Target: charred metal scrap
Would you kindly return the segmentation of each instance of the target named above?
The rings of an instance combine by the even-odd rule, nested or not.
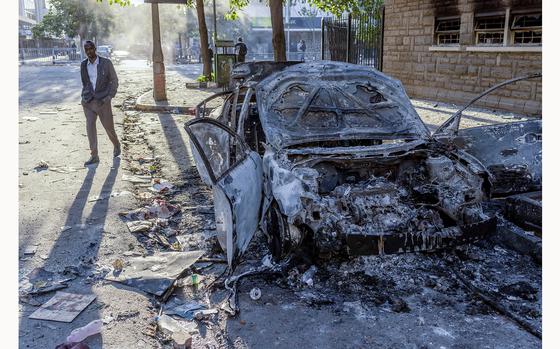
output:
[[[230,265],[247,247],[256,230],[261,229],[268,237],[272,254],[277,257],[285,256],[301,245],[309,243],[319,256],[382,254],[416,251],[428,251],[481,238],[496,228],[495,215],[484,211],[482,203],[498,195],[540,189],[541,120],[459,130],[460,116],[454,115],[437,134],[431,134],[414,109],[400,82],[371,68],[345,63],[322,61],[296,64],[249,63],[237,65],[232,73],[233,90],[220,95],[226,99],[221,107],[209,113],[206,107],[207,100],[199,105],[196,118],[184,125],[190,137],[192,152],[201,178],[213,188],[216,222],[220,243],[227,254]]]

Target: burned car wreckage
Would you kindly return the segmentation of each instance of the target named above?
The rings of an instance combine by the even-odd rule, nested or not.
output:
[[[311,63],[282,63],[262,62],[238,64],[232,72],[232,89],[208,98],[197,107],[197,117],[185,124],[198,171],[204,182],[212,187],[218,238],[230,264],[245,251],[256,231],[260,229],[267,235],[272,254],[279,259],[302,245],[311,246],[319,256],[384,254],[415,251],[428,251],[481,238],[496,228],[496,216],[485,209],[485,202],[494,197],[539,190],[541,185],[541,120],[535,120],[458,130],[462,109],[432,134],[417,114],[401,83],[371,68],[346,63],[320,61]],[[226,99],[220,108],[207,108],[208,102],[219,97]]]

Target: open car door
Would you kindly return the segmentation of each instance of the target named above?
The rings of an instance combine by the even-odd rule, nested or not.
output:
[[[229,265],[246,250],[259,225],[262,196],[262,160],[256,152],[250,150],[244,141],[233,131],[222,123],[210,118],[197,118],[186,123],[185,128],[190,138],[192,152],[201,178],[213,188],[214,207],[218,240],[222,248],[226,252]]]
[[[464,111],[478,100],[497,89],[518,81],[541,77],[540,73],[512,79],[501,83],[490,88],[479,95],[458,111],[445,122],[434,132],[433,137],[440,141],[452,144],[461,150],[477,158],[492,176],[492,196],[504,196],[519,193],[542,190],[542,121],[539,117],[532,120],[497,124],[464,129],[460,129],[461,116]]]

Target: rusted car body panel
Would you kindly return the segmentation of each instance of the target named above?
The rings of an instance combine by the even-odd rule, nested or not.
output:
[[[533,142],[532,134],[540,135],[540,121],[513,125],[484,127],[452,133],[453,121],[436,136],[431,135],[413,107],[400,82],[372,69],[345,63],[323,61],[285,66],[262,63],[236,66],[233,73],[242,76],[219,112],[212,112],[216,120],[201,117],[208,114],[201,105],[200,117],[184,126],[198,144],[195,160],[202,177],[210,163],[199,159],[218,156],[229,160],[233,168],[248,158],[254,163],[262,162],[245,175],[238,170],[229,172],[250,180],[231,179],[258,187],[261,196],[254,193],[233,205],[241,189],[222,182],[223,190],[230,193],[229,199],[214,197],[229,204],[217,203],[218,208],[229,207],[232,228],[223,228],[223,235],[231,234],[234,238],[252,236],[255,213],[260,217],[259,228],[267,234],[272,252],[277,258],[288,254],[305,241],[312,241],[314,251],[321,256],[396,253],[414,251],[428,251],[478,239],[493,231],[496,224],[495,216],[484,211],[482,204],[493,196],[511,193],[508,174],[523,169],[532,176],[523,183],[532,190],[540,185],[540,142]],[[214,150],[200,144],[217,144],[206,134],[193,132],[194,124],[207,122],[237,135]],[[239,256],[247,246],[228,244],[228,256]],[[241,221],[250,216],[252,224]],[[531,166],[518,166],[529,161]],[[515,142],[516,150],[508,150]]]

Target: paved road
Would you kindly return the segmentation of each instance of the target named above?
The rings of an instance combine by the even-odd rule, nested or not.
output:
[[[127,164],[112,160],[112,146],[99,122],[98,127],[99,147],[101,162],[97,167],[84,169],[83,164],[89,155],[83,112],[80,103],[80,90],[79,65],[46,66],[20,66],[19,89],[20,112],[19,117],[19,208],[20,280],[37,267],[53,272],[61,272],[67,267],[80,267],[81,274],[65,291],[86,294],[95,294],[98,298],[71,323],[32,320],[27,317],[38,307],[20,302],[20,348],[52,348],[63,342],[71,330],[101,317],[103,308],[115,314],[135,309],[141,309],[139,316],[147,316],[149,305],[146,297],[134,292],[128,292],[111,284],[88,284],[86,278],[96,267],[96,263],[107,264],[136,244],[136,238],[117,236],[127,228],[118,218],[118,212],[128,208],[135,208],[133,196],[125,194],[129,184],[120,180]],[[120,104],[127,95],[137,95],[150,88],[151,68],[138,69],[124,65],[117,67],[121,85],[113,104]],[[92,348],[110,348],[112,343],[121,348],[128,334],[144,330],[135,328],[133,323],[122,322],[114,335],[110,332],[89,342]],[[114,107],[116,129],[121,139],[123,113]],[[35,172],[34,168],[42,159],[50,165],[48,170]],[[23,249],[37,245],[37,252],[31,256],[23,256]],[[106,196],[112,193],[124,193],[124,195],[102,200],[94,201],[97,196]],[[35,298],[42,304],[53,296],[53,292]],[[72,228],[68,230],[61,229],[64,225]],[[145,342],[138,347],[149,347]]]

